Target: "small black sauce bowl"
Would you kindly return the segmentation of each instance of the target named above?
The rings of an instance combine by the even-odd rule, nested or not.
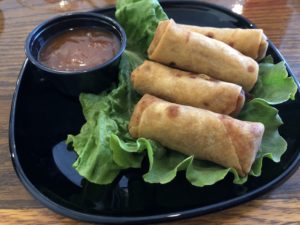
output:
[[[38,69],[42,70],[42,73],[38,73],[41,78],[51,81],[61,92],[70,96],[77,96],[82,92],[95,93],[99,93],[110,86],[113,82],[117,81],[118,67],[122,53],[124,52],[126,45],[126,35],[122,27],[114,20],[109,17],[100,14],[92,13],[73,13],[56,17],[46,21],[37,26],[28,36],[25,43],[25,53],[28,58]],[[115,34],[120,39],[120,48],[117,54],[112,58],[106,62],[84,70],[74,71],[61,71],[46,66],[38,60],[38,56],[40,51],[49,40],[58,34],[66,30],[73,28],[80,28],[83,27],[92,27],[105,29]]]

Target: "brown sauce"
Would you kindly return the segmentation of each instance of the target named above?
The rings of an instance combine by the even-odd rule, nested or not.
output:
[[[39,53],[39,61],[48,67],[61,71],[80,71],[100,65],[108,61],[116,55],[120,48],[120,41],[115,34],[106,30],[94,28],[75,28],[63,32],[48,41]]]

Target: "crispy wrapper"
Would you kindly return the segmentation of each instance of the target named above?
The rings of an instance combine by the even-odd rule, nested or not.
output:
[[[231,83],[220,81],[203,74],[197,74],[176,69],[154,62],[145,60],[146,61],[132,72],[131,78],[134,89],[138,91],[141,94],[151,94],[171,102],[202,108],[223,114],[236,116],[239,113],[244,104],[245,96],[241,86]]]
[[[242,86],[246,91],[250,91],[254,86],[257,80],[258,74],[258,65],[256,61],[249,57],[242,54],[238,51],[223,42],[213,39],[199,33],[189,31],[176,24],[173,20],[166,20],[159,23],[153,39],[148,49],[148,55],[151,60],[192,72],[196,73],[205,74],[220,80],[237,84]]]
[[[164,146],[187,155],[194,155],[195,158],[211,161],[228,168],[235,168],[241,177],[248,174],[254,161],[261,142],[264,131],[264,125],[257,122],[251,122],[241,121],[225,115],[219,114],[203,109],[171,103],[153,96],[145,94],[135,107],[129,125],[129,132],[133,138],[144,137],[157,141]]]
[[[268,43],[265,35],[264,34],[262,29],[252,29],[230,28],[224,28],[204,27],[188,25],[178,25],[185,29],[205,35],[208,37],[221,41],[229,45],[239,51],[243,54],[257,60],[261,60],[266,56],[266,52],[268,47]]]

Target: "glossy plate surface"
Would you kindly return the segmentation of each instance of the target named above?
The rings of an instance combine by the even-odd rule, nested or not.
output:
[[[249,200],[275,187],[290,176],[296,169],[300,160],[300,129],[298,125],[300,121],[300,104],[299,93],[297,93],[296,100],[278,106],[284,124],[279,130],[281,134],[288,142],[288,149],[282,158],[281,162],[276,164],[267,159],[264,160],[262,176],[255,178],[250,178],[248,182],[241,186],[232,183],[232,175],[215,185],[203,188],[198,188],[189,184],[181,173],[172,183],[164,185],[155,185],[142,182],[140,170],[129,170],[120,175],[113,184],[106,186],[93,185],[83,180],[74,170],[70,169],[72,163],[76,156],[73,151],[65,151],[66,147],[62,141],[66,139],[67,134],[74,134],[78,133],[84,121],[80,104],[77,98],[68,97],[57,91],[47,79],[40,79],[38,75],[40,71],[26,60],[20,73],[13,100],[10,124],[10,149],[16,172],[24,185],[33,196],[54,211],[73,218],[86,221],[102,223],[133,223],[165,221],[194,216],[220,210]],[[254,27],[250,22],[228,10],[205,3],[185,1],[177,2],[169,2],[162,3],[167,14],[179,23],[220,27]],[[276,48],[270,43],[268,54],[272,55],[276,62],[284,60]],[[115,9],[111,8],[97,11],[106,15],[113,17]],[[293,77],[292,73],[287,65],[288,72]]]

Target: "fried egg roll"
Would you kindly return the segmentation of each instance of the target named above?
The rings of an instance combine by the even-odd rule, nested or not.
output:
[[[229,28],[224,28],[204,27],[188,25],[178,25],[190,31],[196,32],[207,36],[207,37],[215,39],[223,42],[229,45],[237,50],[243,54],[257,60],[259,60],[265,57],[268,46],[268,43],[262,29],[251,29]]]
[[[245,100],[245,96],[241,86],[231,83],[220,81],[203,74],[197,74],[176,69],[151,61],[146,61],[131,73],[131,78],[134,89],[141,94],[151,94],[171,102],[202,108],[223,114],[229,115],[229,114],[234,116],[238,114],[243,106]]]
[[[151,60],[192,72],[208,75],[217,79],[241,85],[246,91],[250,91],[256,83],[258,75],[258,65],[256,61],[249,57],[243,55],[238,51],[223,42],[216,40],[195,32],[188,31],[175,23],[173,20],[166,20],[159,23],[153,39],[148,49],[148,55]]]
[[[228,168],[235,168],[240,176],[244,176],[248,174],[254,161],[261,142],[264,131],[264,125],[257,122],[251,122],[241,121],[225,115],[219,114],[203,109],[171,103],[153,96],[146,94],[141,99],[135,107],[129,125],[129,131],[132,137],[136,138],[141,137],[152,139],[160,143],[164,146],[187,155],[194,155],[195,158],[213,162]]]

